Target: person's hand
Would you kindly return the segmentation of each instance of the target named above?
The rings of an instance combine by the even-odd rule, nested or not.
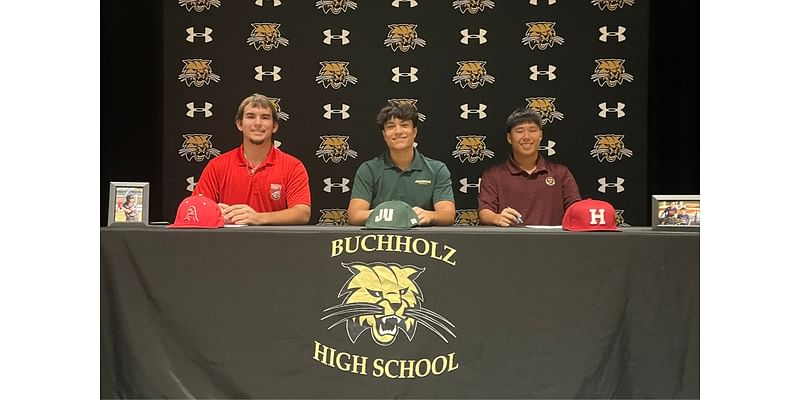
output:
[[[256,225],[260,223],[258,213],[248,205],[245,204],[227,205],[219,204],[226,222],[239,225]]]
[[[420,207],[413,207],[413,209],[416,213],[418,217],[420,226],[429,225],[432,223],[434,212],[432,211],[425,210]]]
[[[505,207],[497,216],[495,221],[495,225],[502,227],[507,227],[517,225],[522,223],[522,217],[520,213],[516,210],[510,207]]]

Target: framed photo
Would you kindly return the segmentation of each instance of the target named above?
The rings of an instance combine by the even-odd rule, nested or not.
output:
[[[115,224],[135,223],[138,224],[147,224],[149,220],[149,182],[110,182],[108,221],[108,226]]]
[[[652,195],[652,225],[653,229],[667,230],[699,230],[701,218],[700,205],[700,195]]]

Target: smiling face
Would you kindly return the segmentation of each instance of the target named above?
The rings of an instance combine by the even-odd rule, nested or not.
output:
[[[514,126],[507,134],[507,140],[511,145],[513,154],[515,158],[527,157],[538,154],[540,143],[542,139],[542,131],[539,125],[534,122],[524,122]]]
[[[236,127],[243,133],[244,140],[252,144],[259,145],[269,142],[271,143],[273,134],[278,130],[278,123],[273,117],[271,109],[262,107],[256,104],[248,104],[245,108],[241,119],[236,121]]]
[[[382,133],[387,145],[390,151],[404,151],[412,148],[417,134],[417,128],[413,126],[412,120],[403,120],[393,117],[384,123]]]

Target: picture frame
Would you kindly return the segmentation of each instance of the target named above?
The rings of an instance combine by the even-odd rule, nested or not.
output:
[[[149,220],[149,182],[110,182],[107,226],[119,224],[147,224]]]
[[[651,225],[654,230],[672,230],[699,231],[701,218],[700,203],[700,195],[652,195],[652,200]]]

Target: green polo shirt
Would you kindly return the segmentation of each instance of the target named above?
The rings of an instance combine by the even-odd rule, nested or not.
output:
[[[424,156],[415,149],[414,158],[411,165],[406,171],[402,171],[392,163],[388,153],[362,163],[357,170],[352,188],[351,199],[356,198],[368,201],[371,209],[383,202],[391,200],[402,200],[412,206],[418,206],[427,210],[433,210],[433,204],[443,200],[454,201],[450,171],[444,163]]]

